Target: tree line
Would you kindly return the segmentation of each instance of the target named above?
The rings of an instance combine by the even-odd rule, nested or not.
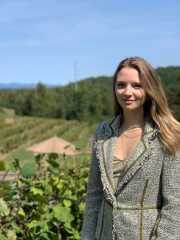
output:
[[[41,82],[37,84],[35,89],[0,90],[0,107],[15,108],[16,114],[30,116],[34,116],[55,118],[74,119],[92,122],[111,118],[113,115],[112,86],[112,77],[102,76],[98,77],[92,77],[80,81],[76,83],[70,83],[66,86],[53,88],[49,88]],[[161,67],[156,69],[162,81],[166,91],[170,105],[171,106],[176,117],[180,120],[180,67],[169,66],[171,67]]]

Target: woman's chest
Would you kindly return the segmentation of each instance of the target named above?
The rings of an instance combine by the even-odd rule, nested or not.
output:
[[[113,148],[113,154],[116,158],[120,160],[124,160],[128,158],[128,156],[129,156],[133,153],[141,139],[141,135],[134,137],[130,137],[128,138],[122,135],[123,136],[118,137],[115,142]]]

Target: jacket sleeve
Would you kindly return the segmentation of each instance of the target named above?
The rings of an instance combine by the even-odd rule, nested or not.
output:
[[[159,217],[157,220],[156,228],[154,234],[151,239],[152,240],[180,240],[180,152],[174,157],[169,157],[165,159],[163,168],[162,173],[162,208],[160,212]]]
[[[88,181],[87,190],[86,201],[86,205],[83,220],[83,224],[81,232],[81,240],[94,240],[95,238],[95,234],[97,222],[98,215],[101,204],[103,197],[103,189],[100,177],[100,173],[99,168],[98,161],[96,157],[96,146],[95,148],[96,143],[96,139],[94,139],[92,149],[92,155],[90,171]]]

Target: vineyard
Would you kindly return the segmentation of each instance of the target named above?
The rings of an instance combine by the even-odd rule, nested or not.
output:
[[[74,120],[69,121],[60,119],[52,119],[29,117],[20,117],[14,116],[8,118],[5,114],[4,117],[1,113],[0,118],[0,160],[3,160],[7,168],[12,167],[11,162],[15,157],[26,160],[33,158],[33,154],[26,150],[29,146],[42,141],[51,137],[56,136],[64,139],[72,143],[83,153],[87,153],[89,149],[88,148],[90,142],[91,136],[96,126],[95,124],[91,125],[85,122],[81,122]],[[10,119],[13,121],[6,121]]]
[[[89,125],[88,123],[76,121],[68,121],[60,119],[53,119],[26,117],[20,117],[13,115],[10,116],[0,113],[0,170],[18,172],[18,180],[11,182],[4,181],[0,183],[0,239],[5,240],[46,240],[51,239],[55,240],[64,239],[80,239],[80,231],[82,223],[82,219],[85,203],[86,188],[90,157],[89,152],[89,148],[91,136],[95,129],[96,125]],[[58,155],[34,155],[26,149],[30,146],[53,136],[57,136],[66,140],[74,144],[81,154],[74,157],[65,157]]]
[[[28,177],[24,177],[21,173],[21,166],[18,160],[14,161],[15,168],[19,171],[20,175],[18,180],[10,184],[6,183],[6,190],[0,200],[0,239],[3,240],[64,240],[79,240],[85,203],[86,186],[87,182],[88,168],[88,164],[84,162],[83,166],[74,168],[73,166],[66,168],[60,167],[60,163],[56,156],[51,155],[47,159],[43,159],[43,163],[47,168],[43,168],[39,163],[42,159],[36,158],[37,162],[36,163],[37,169],[36,173]]]

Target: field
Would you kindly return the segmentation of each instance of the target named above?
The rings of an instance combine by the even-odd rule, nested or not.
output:
[[[28,147],[54,136],[57,136],[66,140],[74,144],[78,150],[80,150],[82,154],[81,155],[87,154],[89,152],[89,148],[91,136],[95,129],[97,125],[89,125],[88,123],[76,121],[70,121],[59,119],[52,119],[28,117],[20,117],[13,114],[13,111],[8,112],[6,111],[1,111],[0,118],[0,158],[1,164],[0,168],[4,164],[6,169],[13,169],[12,162],[13,158],[18,158],[22,162],[28,162],[34,160],[33,153],[26,150]]]

